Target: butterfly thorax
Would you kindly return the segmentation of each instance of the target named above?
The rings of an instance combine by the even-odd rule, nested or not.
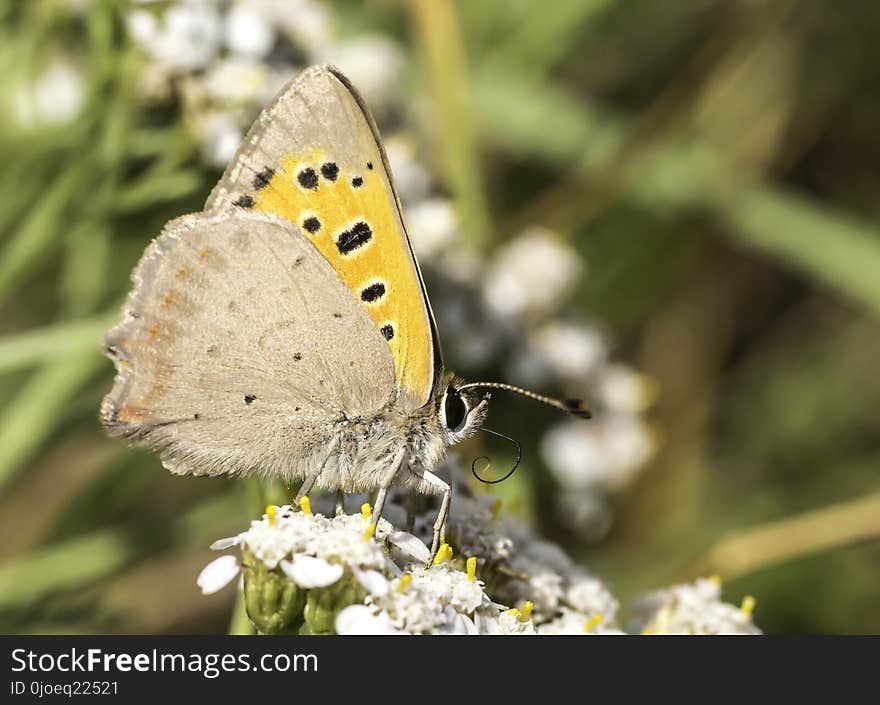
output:
[[[318,453],[331,451],[318,480],[319,487],[350,492],[372,491],[378,487],[393,460],[400,450],[404,448],[404,460],[394,481],[422,493],[437,493],[437,485],[424,479],[425,471],[432,472],[445,457],[448,447],[472,435],[479,427],[486,413],[486,401],[477,397],[467,399],[466,405],[470,412],[450,429],[443,409],[450,389],[454,389],[459,381],[447,372],[441,378],[428,403],[411,411],[412,406],[404,391],[399,392],[375,415],[352,418],[342,417],[334,423],[326,443],[315,449]]]

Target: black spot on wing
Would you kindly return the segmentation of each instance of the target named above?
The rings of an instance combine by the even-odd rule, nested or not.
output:
[[[253,180],[253,185],[256,190],[259,190],[269,185],[275,173],[274,169],[268,166],[266,166],[262,171],[256,174]]]
[[[299,184],[304,188],[314,190],[318,190],[318,176],[314,169],[310,167],[306,167],[300,171],[297,177]]]
[[[243,208],[250,209],[254,207],[254,201],[252,197],[248,195],[242,195],[235,201],[234,201],[233,205]]]
[[[356,177],[352,178],[351,183],[354,188],[358,188],[362,186],[363,184],[363,178],[360,176],[354,176]]]
[[[361,292],[361,299],[366,302],[373,302],[385,295],[386,291],[384,283],[378,282],[364,288]]]
[[[247,394],[244,396],[244,400],[247,405],[250,405],[257,398],[255,395],[251,394]]]
[[[318,218],[314,217],[307,217],[303,222],[303,226],[305,230],[312,234],[316,233],[320,228],[321,224]]]
[[[373,170],[373,163],[370,161],[369,160],[366,164],[366,166],[368,170]]]
[[[337,165],[333,162],[326,162],[321,167],[321,173],[324,178],[330,181],[336,181],[339,173],[339,169]]]
[[[346,255],[363,246],[372,239],[372,230],[366,222],[359,221],[348,230],[343,231],[337,238],[337,246],[340,253]]]
[[[381,332],[385,339],[389,341],[394,337],[395,333],[393,326],[390,324],[386,324],[381,328]]]

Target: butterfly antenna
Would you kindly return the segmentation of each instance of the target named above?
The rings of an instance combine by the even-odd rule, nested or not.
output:
[[[579,399],[558,399],[546,396],[518,387],[504,383],[496,382],[475,382],[465,384],[458,388],[458,392],[468,388],[481,388],[498,389],[515,393],[545,404],[581,418],[588,419],[593,417],[585,402]]]
[[[513,466],[503,477],[493,480],[487,480],[482,477],[476,469],[477,462],[484,459],[487,463],[481,472],[486,470],[490,467],[491,463],[490,459],[486,456],[476,457],[472,463],[472,473],[476,479],[485,484],[490,485],[501,483],[511,477],[518,467],[522,457],[522,448],[520,443],[513,438],[484,427],[479,430],[509,441],[517,448],[517,455],[516,460]]]

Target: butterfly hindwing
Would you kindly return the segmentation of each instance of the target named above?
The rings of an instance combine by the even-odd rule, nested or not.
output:
[[[363,308],[304,234],[283,218],[261,213],[238,211],[186,216],[171,222],[145,253],[133,276],[135,284],[122,323],[108,333],[105,344],[118,369],[116,383],[102,404],[102,420],[113,433],[139,439],[162,450],[163,461],[173,472],[203,474],[262,472],[301,477],[326,446],[329,424],[343,416],[373,415],[393,398],[395,389],[394,365],[388,346]]]
[[[207,211],[227,211],[234,208],[274,213],[299,226],[367,312],[392,352],[402,408],[415,408],[424,405],[430,397],[439,363],[439,348],[430,308],[403,223],[400,208],[375,125],[359,95],[343,76],[333,67],[313,67],[300,76],[260,115],[205,207]]]

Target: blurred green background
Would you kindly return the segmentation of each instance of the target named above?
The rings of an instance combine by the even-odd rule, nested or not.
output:
[[[664,437],[662,450],[631,488],[615,500],[616,522],[597,545],[579,545],[542,513],[539,488],[526,512],[623,596],[703,574],[720,574],[731,602],[750,592],[757,597],[756,623],[769,633],[880,633],[880,131],[880,4],[873,2],[559,0],[387,1],[329,3],[341,34],[371,30],[397,39],[406,58],[403,89],[433,106],[409,125],[426,144],[433,175],[454,199],[469,243],[489,253],[524,225],[541,224],[562,233],[582,254],[590,271],[577,292],[577,305],[608,328],[617,356],[656,379],[661,394],[651,416]],[[257,506],[243,482],[171,477],[154,456],[103,437],[96,411],[114,375],[98,344],[129,287],[129,273],[147,243],[169,218],[199,209],[220,172],[203,165],[196,142],[173,105],[146,107],[135,92],[143,58],[124,31],[123,2],[0,2],[0,193],[0,631],[46,633],[226,631],[233,598],[229,591],[206,599],[194,585],[213,539],[238,532]],[[15,116],[15,98],[60,54],[85,77],[83,104],[71,122],[38,124]],[[540,464],[532,457],[527,478],[505,492],[540,487]],[[517,436],[533,457],[536,437],[524,423]]]

